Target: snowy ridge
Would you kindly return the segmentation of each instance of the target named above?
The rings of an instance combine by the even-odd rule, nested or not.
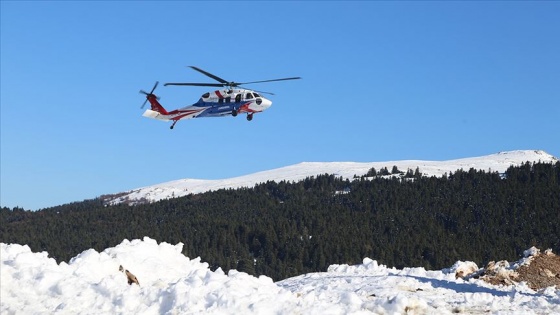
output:
[[[58,263],[45,252],[33,253],[27,245],[0,244],[1,281],[0,292],[0,314],[276,314],[456,314],[560,314],[560,290],[552,287],[536,292],[523,283],[512,286],[494,286],[478,279],[465,280],[455,277],[455,271],[464,263],[458,262],[452,268],[439,271],[430,271],[423,268],[389,268],[369,258],[364,258],[362,265],[331,265],[327,272],[306,274],[276,282],[265,276],[256,277],[234,270],[224,273],[220,268],[213,272],[200,258],[190,259],[181,254],[183,244],[172,245],[146,237],[142,240],[125,240],[115,247],[99,252],[89,248],[67,263]],[[126,275],[118,270],[121,265],[137,277],[139,284],[128,285]]]
[[[454,172],[460,169],[468,170],[472,168],[486,171],[490,170],[502,173],[509,167],[519,165],[525,162],[557,162],[557,158],[541,150],[519,150],[503,152],[486,156],[467,158],[445,161],[424,161],[414,160],[379,162],[305,162],[285,167],[227,179],[212,180],[194,179],[182,179],[136,189],[123,193],[102,197],[107,204],[118,204],[122,203],[133,204],[155,201],[229,188],[235,189],[245,187],[253,187],[257,184],[269,181],[299,181],[311,176],[330,174],[350,179],[355,175],[360,176],[366,174],[372,167],[378,170],[386,167],[390,171],[394,165],[401,171],[414,170],[418,167],[423,176],[441,176],[446,173]]]

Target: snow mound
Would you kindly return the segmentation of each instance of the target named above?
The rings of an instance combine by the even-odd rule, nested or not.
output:
[[[423,268],[405,268],[401,270],[387,267],[370,258],[364,258],[362,265],[331,265],[326,272],[306,274],[274,283],[271,278],[265,276],[255,277],[233,270],[225,274],[220,268],[213,272],[200,258],[190,259],[181,254],[183,243],[172,245],[146,237],[142,240],[125,240],[117,246],[100,252],[91,249],[83,252],[66,263],[57,264],[46,252],[33,253],[27,245],[0,244],[1,276],[0,297],[0,314],[9,314],[247,314],[450,314],[454,313],[499,314],[547,314],[560,313],[560,290],[550,287],[538,294],[525,284],[510,286],[494,286],[480,279],[464,280],[455,276],[456,271],[472,264],[458,261],[452,268],[440,271],[430,271]],[[118,270],[121,265],[137,277],[140,285],[129,285],[125,274]],[[550,253],[536,255],[530,265],[534,264],[539,256],[556,257]]]
[[[291,293],[276,286],[270,278],[263,276],[258,278],[233,270],[226,275],[221,269],[211,271],[207,263],[200,262],[200,258],[191,260],[180,253],[184,244],[171,245],[164,242],[158,245],[156,241],[146,237],[142,240],[124,241],[119,245],[99,253],[92,249],[83,252],[68,263],[57,265],[54,259],[48,258],[46,252],[32,253],[28,246],[1,244],[2,268],[1,272],[2,284],[2,292],[1,313],[40,313],[61,312],[71,314],[85,313],[132,314],[199,313],[222,310],[230,314],[240,314],[250,309],[257,313],[267,310],[278,311],[285,307],[283,303],[293,298]],[[138,278],[140,285],[128,285],[126,277],[119,269],[120,264],[128,269]]]

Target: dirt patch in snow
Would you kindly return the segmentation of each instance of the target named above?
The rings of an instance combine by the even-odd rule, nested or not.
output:
[[[497,262],[491,261],[479,276],[482,280],[495,285],[512,285],[522,282],[526,282],[529,287],[534,290],[538,290],[553,286],[560,289],[560,257],[549,250],[542,253],[537,249],[533,248],[525,252],[525,258],[514,264],[510,264],[506,261],[501,261]]]
[[[524,281],[534,290],[545,288],[551,286],[555,286],[560,289],[560,256],[550,253],[552,254],[539,254],[533,258],[529,265],[520,266],[517,270],[518,275],[519,273],[518,281]]]

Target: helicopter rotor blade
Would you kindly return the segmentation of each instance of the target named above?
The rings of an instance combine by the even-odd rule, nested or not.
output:
[[[203,70],[197,67],[193,66],[188,66],[191,68],[213,79],[217,81],[227,85],[229,82],[221,78]]]
[[[239,84],[250,84],[259,83],[270,82],[279,81],[292,80],[301,79],[301,77],[292,77],[288,78],[274,79],[269,80],[255,81],[250,82],[238,83]]]
[[[159,81],[156,81],[154,86],[151,91],[150,94],[152,94],[157,87],[159,83]]]
[[[226,87],[230,88],[241,87],[241,85],[259,83],[271,82],[280,81],[301,79],[301,77],[292,77],[275,79],[256,81],[247,82],[241,83],[235,82],[233,81],[229,82],[219,77],[199,68],[195,66],[188,66],[191,68],[221,83],[165,83],[164,86],[174,85],[175,86],[195,86],[218,87]],[[262,91],[256,91],[266,94],[274,95],[274,93]]]
[[[144,104],[143,102],[141,107],[140,105],[140,109],[144,109],[144,105],[145,107],[147,102],[148,102],[148,98],[146,96],[146,101],[145,99]]]
[[[198,86],[215,87],[222,87],[227,85],[228,84],[210,83],[165,83],[164,86],[174,85],[175,86]]]
[[[244,89],[249,90],[260,93],[261,94],[275,95],[274,93],[270,92],[263,91],[251,89],[246,87],[240,86],[237,87]]]

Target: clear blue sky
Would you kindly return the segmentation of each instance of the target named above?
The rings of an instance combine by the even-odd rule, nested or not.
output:
[[[444,160],[485,155],[507,150],[540,149],[560,157],[560,2],[547,1],[359,2],[289,2],[75,1],[1,1],[1,205],[34,210],[182,178],[216,179],[233,177],[309,161],[337,161]],[[210,118],[180,121],[172,131],[167,123],[142,117],[140,89],[149,90],[155,82],[207,82],[211,80],[185,66],[194,65],[226,79],[240,82],[299,76],[304,79],[249,86],[274,93],[272,107],[249,122],[244,117]],[[167,110],[193,104],[209,87],[160,87],[156,91]]]

